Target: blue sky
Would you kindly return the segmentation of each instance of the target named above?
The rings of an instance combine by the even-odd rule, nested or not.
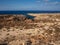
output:
[[[0,11],[3,10],[49,10],[56,11],[60,11],[60,0],[0,0]]]

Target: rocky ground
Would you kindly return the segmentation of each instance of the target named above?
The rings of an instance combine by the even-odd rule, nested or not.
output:
[[[31,14],[29,15],[36,17],[34,19],[30,19],[23,15],[0,15],[0,45],[60,45],[60,14]],[[39,16],[36,16],[37,15]]]

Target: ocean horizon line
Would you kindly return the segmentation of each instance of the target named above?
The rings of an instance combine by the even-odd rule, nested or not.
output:
[[[0,10],[1,11],[60,11],[60,10]]]
[[[30,10],[32,11],[23,10],[25,11],[21,10],[23,11],[19,10],[21,11],[0,11],[0,14],[22,14],[33,13],[60,13],[60,11],[38,11]]]

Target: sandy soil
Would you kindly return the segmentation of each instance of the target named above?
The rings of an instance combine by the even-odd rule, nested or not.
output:
[[[0,15],[0,44],[3,45],[3,44],[10,45],[60,45],[60,14],[59,13],[57,14],[30,14],[28,15],[34,16],[36,17],[32,20],[33,19],[29,19],[24,16],[18,15],[19,16],[13,15],[15,16],[10,15],[12,16],[6,15],[4,16]]]

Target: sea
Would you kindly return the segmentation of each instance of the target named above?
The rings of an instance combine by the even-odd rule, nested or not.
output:
[[[16,15],[21,14],[26,16],[27,18],[32,19],[35,17],[33,16],[28,15],[28,13],[35,13],[33,14],[38,13],[36,14],[40,13],[38,14],[43,13],[60,13],[60,11],[0,11],[0,15],[6,15],[4,14],[12,15]]]
[[[60,11],[0,11],[0,14],[22,14],[33,13],[60,13]]]

